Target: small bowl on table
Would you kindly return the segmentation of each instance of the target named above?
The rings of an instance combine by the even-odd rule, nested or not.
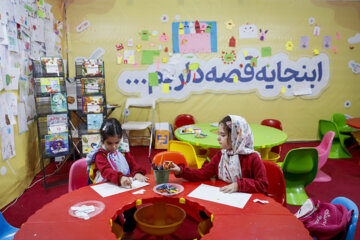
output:
[[[134,217],[140,230],[146,233],[151,235],[160,236],[169,235],[173,233],[179,228],[186,217],[186,212],[182,208],[175,205],[162,202],[154,202],[153,204],[147,205],[140,208],[135,212]]]

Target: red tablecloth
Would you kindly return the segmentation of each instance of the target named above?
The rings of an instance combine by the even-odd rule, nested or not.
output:
[[[66,239],[66,240],[77,239],[95,240],[102,239],[116,239],[115,235],[111,232],[110,220],[115,214],[120,209],[124,206],[134,204],[135,201],[139,199],[163,198],[152,190],[155,185],[153,178],[151,178],[149,186],[144,187],[146,190],[144,194],[136,195],[132,194],[135,190],[126,192],[103,198],[89,186],[77,190],[64,195],[47,204],[28,219],[16,234],[14,239],[42,239],[47,240]],[[285,208],[271,198],[267,197],[262,194],[253,194],[248,202],[243,209],[238,208],[189,197],[186,196],[202,183],[197,182],[188,182],[181,179],[175,179],[172,175],[170,182],[175,182],[184,186],[184,191],[177,195],[170,197],[163,197],[173,201],[178,201],[179,198],[184,198],[201,206],[206,208],[206,212],[212,213],[214,217],[213,226],[208,234],[201,239],[308,239],[312,239],[307,231],[299,220]],[[68,213],[70,207],[80,202],[94,200],[103,202],[105,206],[104,210],[99,214],[87,220],[80,219],[72,216]],[[226,184],[220,181],[212,182],[208,181],[203,183],[218,186],[222,186]],[[269,201],[268,204],[255,203],[252,201],[256,198]],[[193,214],[198,211],[191,212],[191,208],[186,209],[188,214]]]

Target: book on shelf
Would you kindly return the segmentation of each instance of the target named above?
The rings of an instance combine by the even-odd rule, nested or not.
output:
[[[67,115],[66,113],[64,114],[53,114],[47,115],[47,122],[48,130],[48,134],[53,134],[57,133],[68,132],[68,124]]]
[[[82,76],[103,76],[103,61],[99,59],[84,59],[82,63]]]
[[[63,73],[63,67],[62,58],[58,57],[42,57],[40,58],[42,70],[43,74],[54,74],[58,75],[61,73]]]
[[[88,95],[103,94],[104,90],[104,78],[81,78],[81,83],[82,95]]]
[[[60,92],[60,83],[59,78],[55,77],[51,78],[40,78],[41,92],[42,93],[55,93]]]
[[[99,113],[101,114],[87,114],[87,127],[89,132],[95,132],[99,131],[100,128],[103,122],[103,114]]]
[[[86,135],[82,135],[81,137],[82,143],[82,150],[83,154],[90,152],[90,151],[98,146],[100,146],[101,140],[100,134],[90,134]]]
[[[57,134],[45,135],[45,154],[49,156],[55,156],[64,155],[68,153],[69,153],[69,144],[68,133],[59,133]]]
[[[51,108],[52,112],[54,113],[63,112],[67,112],[67,104],[66,93],[56,93],[54,94],[50,94]]]
[[[82,99],[82,103],[83,111],[85,114],[92,113],[102,113],[103,111],[103,100],[104,102],[103,96],[83,96]]]

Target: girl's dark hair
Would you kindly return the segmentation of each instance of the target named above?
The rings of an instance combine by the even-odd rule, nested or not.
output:
[[[226,123],[230,121],[231,123],[231,119],[229,115],[228,115],[222,119],[219,123],[219,125],[222,124],[223,124],[223,125],[226,130],[227,136],[231,136],[231,129],[228,125],[228,124]]]
[[[100,133],[102,141],[104,141],[109,137],[114,137],[118,136],[120,139],[122,136],[122,130],[120,122],[117,119],[113,118],[109,118],[105,120],[104,120],[102,124],[100,129]]]

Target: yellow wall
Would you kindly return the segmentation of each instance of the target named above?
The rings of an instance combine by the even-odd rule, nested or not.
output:
[[[137,0],[117,1],[113,0],[93,1],[78,0],[67,3],[69,62],[73,63],[76,56],[89,57],[94,50],[100,47],[106,50],[104,54],[107,98],[108,103],[123,104],[127,96],[117,88],[117,78],[126,70],[137,69],[125,64],[120,65],[116,64],[116,44],[123,42],[125,49],[136,50],[136,45],[141,44],[143,49],[157,49],[148,47],[151,41],[158,45],[157,37],[150,37],[150,41],[145,42],[140,39],[139,32],[144,29],[151,31],[165,32],[171,37],[171,23],[177,21],[174,16],[181,15],[180,21],[216,21],[218,33],[218,53],[206,54],[196,54],[197,57],[207,59],[221,56],[219,52],[229,49],[227,41],[232,36],[238,37],[238,27],[247,22],[269,31],[264,42],[255,39],[243,39],[237,42],[236,51],[247,47],[259,49],[265,46],[271,46],[273,55],[279,53],[286,53],[291,61],[295,61],[302,57],[313,57],[312,49],[317,48],[328,56],[330,61],[330,78],[327,87],[315,100],[297,97],[293,99],[280,98],[264,100],[255,93],[207,93],[189,96],[179,102],[163,100],[157,105],[156,122],[173,122],[177,114],[189,113],[195,116],[196,122],[211,122],[218,121],[225,115],[230,113],[244,116],[249,122],[258,123],[265,118],[275,118],[281,120],[290,141],[311,140],[317,139],[317,125],[319,119],[329,119],[332,113],[337,112],[358,116],[360,106],[359,83],[359,75],[355,75],[347,65],[349,60],[359,61],[360,46],[356,43],[351,51],[347,39],[360,31],[360,20],[359,16],[360,4],[355,2],[341,2],[278,0],[271,1],[261,0],[246,1],[232,0],[223,1],[213,0],[179,0],[175,1],[159,0]],[[332,45],[338,47],[336,56],[330,49],[322,49],[322,39],[324,35],[332,36]],[[309,25],[308,20],[312,16],[321,26],[321,35],[317,37],[312,35],[314,25]],[[306,50],[299,50],[300,36],[309,36],[310,47]],[[90,27],[81,33],[75,31],[76,26],[85,20],[90,20]],[[230,31],[225,29],[225,22],[231,19],[236,24],[235,28]],[[290,52],[285,51],[285,43],[290,40],[294,42],[294,50]],[[170,17],[168,23],[163,23],[159,20],[164,13]],[[117,109],[112,116],[120,118],[123,109]],[[134,47],[127,47],[127,42],[130,38],[134,39]],[[350,108],[344,108],[345,100],[350,100],[352,104]],[[136,51],[136,62],[141,62],[141,54]],[[70,65],[70,76],[74,76],[74,67]],[[341,33],[341,40],[336,40],[336,32]],[[140,65],[137,70],[145,70],[148,66]],[[162,47],[168,46],[172,50],[171,40]],[[168,56],[162,51],[160,58]]]
[[[142,30],[164,32],[171,37],[171,22],[175,21],[175,15],[181,15],[180,21],[216,21],[218,25],[218,53],[206,54],[196,54],[197,57],[207,60],[213,57],[220,57],[220,51],[229,49],[227,42],[231,36],[238,37],[238,27],[245,23],[252,23],[260,28],[269,30],[264,42],[252,39],[237,41],[237,51],[243,48],[255,48],[260,51],[261,47],[271,46],[273,54],[284,53],[288,55],[289,59],[295,61],[302,57],[312,58],[312,49],[317,48],[328,56],[330,61],[330,80],[325,90],[315,99],[297,97],[293,99],[277,98],[266,100],[262,98],[255,92],[226,94],[213,92],[193,95],[179,101],[160,100],[156,112],[156,122],[173,122],[177,114],[186,113],[193,114],[197,122],[211,122],[218,121],[228,113],[242,115],[251,123],[258,123],[265,118],[276,118],[282,121],[284,129],[288,135],[288,141],[317,140],[317,124],[319,119],[329,119],[332,113],[339,112],[358,117],[360,111],[359,76],[352,73],[348,65],[349,59],[360,63],[360,44],[354,44],[354,49],[350,51],[347,39],[360,32],[360,2],[346,1],[274,0],[228,0],[224,1],[212,0],[110,0],[66,0],[66,26],[68,37],[69,70],[70,77],[74,77],[74,61],[77,56],[88,57],[96,49],[100,47],[107,51],[104,55],[107,97],[108,103],[124,104],[127,95],[118,88],[117,79],[126,69],[143,70],[149,67],[140,65],[137,69],[127,65],[117,65],[115,45],[121,43],[127,48],[127,39],[134,38],[134,47],[130,48],[136,50],[136,45],[140,44],[145,49],[151,49],[148,42],[141,41],[138,33]],[[12,178],[1,177],[0,186],[0,208],[18,196],[29,184],[40,168],[36,142],[37,136],[36,125],[32,124],[29,131],[19,136],[15,125],[16,157],[9,160],[16,173]],[[62,1],[46,0],[52,6],[52,11],[56,19],[64,21]],[[338,54],[333,54],[331,49],[322,49],[322,39],[324,35],[332,36],[332,44],[337,47]],[[312,35],[313,26],[308,25],[308,17],[314,17],[321,26],[321,34],[318,38]],[[306,50],[298,49],[300,36],[310,36],[310,48]],[[89,20],[91,26],[80,34],[75,27],[85,20]],[[294,42],[294,51],[288,53],[285,49],[285,43],[290,40]],[[235,28],[230,31],[225,29],[225,22],[231,19],[235,24]],[[164,13],[170,17],[168,23],[163,23],[159,20]],[[123,108],[115,110],[112,116],[121,118]],[[345,100],[350,100],[352,104],[350,108],[344,108]],[[341,33],[341,40],[336,40],[336,32]],[[5,161],[0,161],[0,166],[8,167]],[[171,41],[162,46],[172,48]],[[140,53],[136,52],[137,62],[141,59]],[[163,51],[160,57],[168,56]]]
[[[14,125],[15,147],[16,156],[5,161],[4,162],[0,153],[0,168],[6,167],[6,175],[0,175],[0,209],[16,198],[28,187],[33,180],[35,175],[41,170],[41,167],[37,142],[38,142],[38,136],[36,123],[35,120],[32,124],[28,125],[29,130],[21,135],[18,132],[18,125]],[[51,13],[52,12],[56,20],[64,21],[64,7],[63,3],[56,0],[46,0],[45,2],[52,5]],[[64,51],[65,42],[63,38],[62,43],[63,43],[62,48]],[[18,91],[9,91],[16,93],[18,97],[19,95]]]

